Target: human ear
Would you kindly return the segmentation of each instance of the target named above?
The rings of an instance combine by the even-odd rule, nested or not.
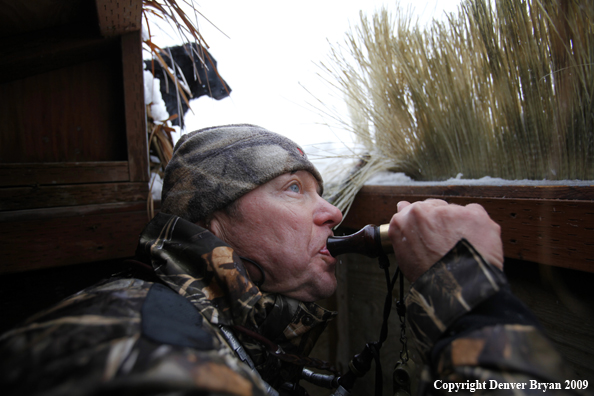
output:
[[[227,216],[220,211],[216,211],[212,216],[210,220],[206,226],[207,229],[220,239],[225,242],[229,243],[226,237],[227,231],[226,233]]]

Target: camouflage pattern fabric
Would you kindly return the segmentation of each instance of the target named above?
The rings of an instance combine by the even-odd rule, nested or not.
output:
[[[182,135],[175,147],[173,155],[165,170],[163,185],[161,212],[179,216],[193,223],[204,220],[215,211],[225,207],[252,190],[282,174],[303,170],[310,172],[317,180],[321,189],[324,181],[316,168],[308,159],[302,148],[288,138],[254,125],[239,124],[206,128]]]
[[[151,221],[142,234],[136,256],[143,261],[150,262],[161,279],[195,305],[209,322],[214,325],[241,326],[254,331],[281,347],[285,353],[306,356],[310,353],[317,339],[328,323],[337,313],[326,310],[314,303],[304,303],[282,295],[262,292],[252,283],[241,260],[231,248],[207,230],[176,216],[160,213]],[[262,377],[274,387],[283,382],[295,380],[301,368],[278,360],[267,352],[265,346],[242,333],[236,332],[237,336],[248,351]]]
[[[462,241],[451,251],[434,265],[415,282],[408,294],[405,301],[412,331],[415,335],[417,346],[422,355],[427,355],[437,340],[456,319],[469,312],[478,304],[499,291],[506,283],[504,274],[483,260],[467,241]]]
[[[574,375],[566,369],[562,359],[539,329],[535,319],[530,319],[531,313],[510,293],[505,276],[500,270],[486,262],[466,240],[461,240],[454,248],[411,286],[411,290],[405,301],[408,320],[425,367],[422,372],[419,393],[425,395],[459,393],[517,395],[542,393],[546,387],[546,394],[576,394],[575,390],[565,389],[566,380],[574,379]],[[491,301],[495,301],[487,314],[475,314]],[[492,310],[501,311],[499,319],[489,319]],[[458,332],[451,330],[457,327],[463,330]],[[514,308],[513,304],[521,304],[520,308]],[[552,384],[562,389],[551,389]],[[477,326],[472,322],[485,322]],[[515,317],[513,310],[520,312]],[[458,324],[465,320],[464,327]],[[508,297],[501,298],[506,292]],[[469,331],[463,331],[465,325]],[[454,337],[447,334],[454,332]]]
[[[205,323],[205,329],[212,338],[212,348],[202,349],[159,343],[143,335],[141,310],[152,283],[134,279],[120,279],[91,287],[65,300],[58,305],[31,318],[17,328],[4,334],[0,339],[1,368],[0,373],[0,382],[3,395],[52,395],[153,394],[194,391],[198,389],[214,395],[265,395],[265,386],[256,374],[236,360],[231,351],[223,347],[224,341],[216,336],[216,332]]]
[[[262,377],[275,387],[286,381],[295,381],[302,368],[271,357],[265,347],[250,337],[237,333],[238,337],[252,357],[260,373],[255,372],[238,359],[220,330],[218,325],[239,325],[252,330],[279,345],[288,353],[307,355],[318,337],[334,314],[313,304],[307,304],[278,295],[263,293],[252,283],[242,263],[233,250],[209,232],[176,216],[158,214],[142,233],[138,249],[139,257],[151,263],[164,285],[137,279],[109,280],[75,294],[57,305],[32,317],[16,328],[0,336],[0,387],[3,395],[19,395],[180,394],[260,396],[267,393]],[[177,318],[169,310],[181,310],[187,314]],[[164,297],[150,298],[155,291]],[[170,305],[161,306],[164,298]]]

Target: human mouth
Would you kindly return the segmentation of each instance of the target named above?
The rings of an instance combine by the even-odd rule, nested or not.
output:
[[[319,253],[325,256],[333,257],[328,249],[327,245],[327,241],[329,237],[333,236],[333,233],[331,232],[327,235],[323,242],[323,244],[319,251]]]
[[[331,265],[335,264],[336,262],[336,258],[333,257],[328,250],[326,245],[324,245],[319,251],[320,255],[322,255],[325,262]]]
[[[327,255],[331,256],[331,255],[325,244],[322,248],[321,250],[320,248],[320,253],[323,255]]]

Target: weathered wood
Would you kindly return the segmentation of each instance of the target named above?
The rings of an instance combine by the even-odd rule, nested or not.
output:
[[[505,198],[559,199],[574,200],[594,200],[594,185],[567,186],[547,185],[530,186],[522,185],[451,185],[447,186],[439,185],[419,185],[397,186],[388,186],[370,185],[362,187],[362,191],[372,190],[378,192],[384,192],[387,194],[410,195],[433,197],[450,196],[455,196]]]
[[[102,35],[107,37],[124,34],[133,31],[140,30],[141,26],[142,4],[142,0],[96,0],[96,5],[100,29]]]
[[[34,186],[85,183],[114,182],[129,181],[128,161],[113,161],[112,162],[56,163],[30,163],[8,164],[0,164],[0,187],[21,186]]]
[[[0,222],[5,222],[39,220],[50,220],[56,218],[99,215],[105,213],[118,213],[133,212],[142,210],[146,210],[146,202],[121,202],[119,203],[114,203],[67,207],[43,208],[12,211],[6,211],[0,212]]]
[[[429,190],[420,189],[421,194],[413,187],[365,186],[358,194],[342,226],[358,229],[370,223],[380,224],[389,222],[396,209],[397,201],[404,200],[412,202],[432,198],[440,198],[452,203],[463,205],[471,203],[480,203],[493,219],[501,225],[505,256],[539,263],[594,272],[594,202],[591,196],[591,188],[587,187],[581,191],[577,188],[565,189],[558,189],[560,196],[578,196],[583,199],[587,197],[591,200],[516,198],[508,198],[508,187],[499,187],[499,196],[504,198],[491,198],[476,196],[460,196],[452,195],[456,189],[442,188],[440,195],[437,186],[431,189],[432,195],[421,195]],[[518,189],[512,194],[518,197],[522,195],[535,195],[538,191],[547,193],[549,197],[553,196],[554,189]],[[495,195],[496,189],[492,187],[488,190],[490,195]]]
[[[134,23],[122,22],[119,15],[111,17],[123,31],[137,30],[122,37],[100,38],[95,1],[51,2],[56,8],[65,7],[44,19],[43,10],[50,10],[45,3],[26,0],[7,10],[17,12],[8,17],[10,23],[25,19],[24,28],[0,38],[0,46],[3,50],[0,62],[0,96],[4,99],[0,108],[0,116],[4,121],[0,135],[0,245],[3,252],[0,272],[13,272],[128,257],[133,254],[139,233],[148,220],[146,201],[148,190],[148,157],[144,117],[143,70],[139,21],[142,0],[105,1],[129,16],[134,15]]]
[[[117,52],[118,44],[118,39],[106,39],[77,30],[65,28],[49,29],[41,34],[37,31],[21,35],[5,37],[0,39],[0,48],[2,48],[2,59],[0,63],[0,83],[12,81],[70,66],[74,64],[96,60]]]
[[[122,36],[122,54],[124,90],[126,118],[126,131],[128,146],[128,155],[130,178],[131,181],[149,181],[148,149],[144,98],[143,71],[141,41],[140,32],[133,32]]]
[[[85,24],[96,22],[94,4],[88,1],[72,0],[21,0],[17,1],[7,0],[0,1],[2,12],[2,22],[0,25],[0,37],[7,36],[13,37],[20,33],[37,30],[45,29],[57,26]]]
[[[118,54],[114,56],[77,64],[48,72],[13,81],[0,85],[0,96],[3,100],[0,110],[0,117],[3,121],[0,136],[0,163],[78,162],[107,161],[123,161],[127,159],[124,111],[123,105],[121,65]]]
[[[91,207],[80,207],[62,209],[62,214],[67,214],[67,217],[55,217],[60,214],[59,210],[41,210],[21,211],[26,213],[4,212],[0,213],[0,221],[2,225],[0,232],[0,245],[3,255],[0,273],[9,273],[81,263],[129,257],[133,256],[140,233],[148,220],[145,203],[127,203],[116,205],[95,205]],[[35,217],[35,212],[41,215]]]
[[[347,327],[341,330],[348,334],[344,337],[348,342],[342,343],[338,346],[342,351],[339,363],[344,369],[348,369],[348,364],[355,354],[361,353],[366,343],[379,341],[387,290],[384,272],[379,266],[377,259],[372,259],[356,254],[348,254],[340,257],[338,266],[346,273],[346,279],[341,279],[342,283],[346,280],[346,285],[340,283],[339,290],[345,288],[347,293],[339,292],[343,301],[338,302],[339,316],[347,316],[339,320],[348,322]],[[393,304],[390,312],[388,337],[382,347],[380,356],[383,370],[384,388],[384,395],[392,394],[392,370],[399,359],[402,346],[400,340],[400,322],[396,309],[395,301],[399,299],[399,283],[393,291]],[[364,377],[356,381],[353,395],[373,395],[375,387],[375,371],[373,367]],[[408,346],[411,369],[411,375],[414,380],[412,394],[417,394],[416,387],[420,373],[421,361],[412,341],[409,337]],[[404,289],[407,293],[411,285],[406,281]],[[391,265],[390,274],[394,274],[395,266]],[[409,336],[412,332],[408,329]]]
[[[0,189],[0,211],[7,210],[19,210],[40,208],[59,207],[119,202],[132,202],[139,201],[146,202],[148,194],[148,183],[141,183],[111,183],[55,186],[37,186]]]

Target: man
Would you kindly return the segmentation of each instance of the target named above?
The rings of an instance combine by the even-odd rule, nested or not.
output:
[[[333,314],[313,302],[331,295],[336,287],[335,260],[327,251],[326,240],[343,215],[321,197],[323,185],[321,176],[295,142],[251,124],[209,128],[182,136],[165,174],[161,211],[141,234],[136,258],[152,267],[151,276],[110,280],[83,291],[0,337],[0,353],[3,357],[0,375],[6,394],[84,395],[109,393],[146,394],[254,395],[303,394],[298,384],[303,366],[322,367],[323,363],[306,357]],[[396,252],[396,259],[404,275],[414,283],[407,301],[408,319],[427,366],[422,393],[448,393],[453,382],[469,386],[470,381],[494,380],[498,383],[562,382],[561,361],[537,328],[536,320],[510,293],[502,271],[503,255],[499,228],[479,205],[458,206],[435,200],[411,204],[400,201],[388,231]],[[486,389],[499,393],[520,393],[527,390],[503,388]]]

